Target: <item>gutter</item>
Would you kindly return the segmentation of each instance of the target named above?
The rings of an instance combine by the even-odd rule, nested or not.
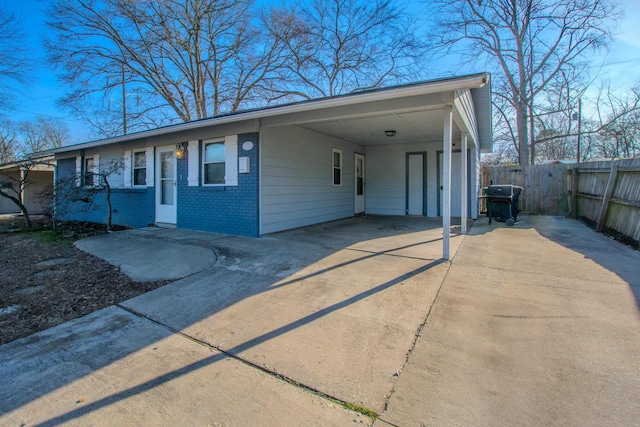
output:
[[[54,154],[107,145],[202,128],[248,120],[252,120],[275,116],[371,102],[388,100],[406,97],[453,91],[460,89],[468,89],[481,88],[489,82],[489,73],[481,73],[473,75],[436,80],[406,85],[375,89],[364,92],[359,92],[314,100],[310,100],[240,112],[178,124],[106,139],[66,146],[44,152],[43,154]]]

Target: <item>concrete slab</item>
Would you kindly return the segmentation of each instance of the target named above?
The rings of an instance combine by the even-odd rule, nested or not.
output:
[[[514,228],[474,226],[455,258],[424,328],[395,387],[381,420],[394,425],[562,425],[587,426],[635,424],[640,416],[640,375],[637,362],[640,358],[640,317],[634,292],[640,271],[640,254],[593,232],[575,221],[550,217],[523,217],[523,223]]]
[[[0,355],[3,386],[0,390],[0,425],[141,425],[170,426],[183,424],[228,426],[237,425],[334,425],[371,425],[370,419],[222,354],[117,307],[110,307],[90,315],[0,347]]]
[[[158,239],[150,238],[152,231],[141,232],[136,230],[127,230],[83,239],[75,242],[77,248],[105,260],[111,264],[120,267],[123,272],[136,281],[147,281],[176,280],[204,270],[214,265],[216,261],[215,252],[207,248],[173,242],[168,243]]]
[[[276,234],[257,239],[173,229],[132,230],[90,243],[121,261],[144,260],[144,253],[160,253],[157,269],[179,255],[187,277],[121,304],[0,347],[0,425],[27,424],[111,425],[115,424],[306,425],[372,425],[372,418],[344,408],[335,399],[381,414],[374,425],[631,425],[640,417],[640,326],[638,303],[640,254],[593,232],[577,222],[559,218],[525,216],[514,228],[479,221],[468,236],[452,238],[453,262],[440,262],[442,231],[435,222],[421,218],[361,217]]]
[[[340,240],[327,239],[308,233],[298,241],[301,230],[276,234],[260,239],[230,238],[216,241],[216,252],[223,253],[215,269],[177,282],[124,303],[126,307],[245,360],[344,401],[376,411],[381,411],[414,342],[416,332],[420,328],[449,265],[428,257],[441,249],[441,230],[426,221],[403,221],[411,225],[420,223],[412,233],[383,237],[354,225],[357,221],[349,221],[358,242],[354,244],[346,235]],[[343,228],[341,221],[323,225],[330,236],[332,228]],[[285,264],[291,266],[289,270],[266,268]],[[306,267],[300,269],[299,259],[304,259]]]

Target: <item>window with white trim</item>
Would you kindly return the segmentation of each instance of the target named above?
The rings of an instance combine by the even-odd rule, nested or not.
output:
[[[85,157],[83,165],[84,169],[83,170],[82,182],[83,186],[87,187],[91,187],[95,185],[95,181],[94,170],[95,166],[94,157]]]
[[[132,162],[132,182],[134,186],[145,186],[146,184],[147,169],[146,162],[146,150],[139,151],[133,151]]]
[[[203,185],[224,185],[225,183],[226,164],[225,159],[225,141],[215,141],[209,142],[205,141],[202,145],[202,154],[203,164],[202,169]]]
[[[342,150],[333,148],[332,151],[332,166],[333,182],[333,186],[342,186]]]

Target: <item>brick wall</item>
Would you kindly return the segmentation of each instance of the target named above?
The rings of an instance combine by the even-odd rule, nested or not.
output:
[[[108,215],[105,190],[99,190],[92,200],[91,205],[79,200],[72,200],[70,192],[66,190],[73,183],[68,180],[75,178],[75,159],[58,160],[58,171],[57,176],[58,182],[56,206],[57,210],[56,214],[58,219],[84,221],[99,223],[105,223]],[[121,225],[135,228],[144,227],[154,222],[154,187],[145,189],[119,188],[112,189],[111,198],[113,209],[112,224]],[[83,197],[84,189],[78,189],[77,196]]]
[[[258,160],[259,148],[258,133],[238,134],[238,157],[250,157],[250,173],[238,173],[238,186],[205,187],[201,185],[188,187],[188,154],[182,159],[177,160],[178,177],[177,186],[177,227],[182,228],[255,237],[259,236],[259,207]],[[111,198],[114,211],[112,221],[114,225],[123,225],[135,228],[144,227],[155,222],[155,190],[153,186],[145,189],[131,188],[113,188]],[[107,205],[104,191],[100,191],[96,196],[92,207],[88,210],[86,202],[58,199],[58,218],[63,219],[105,223],[107,215]],[[75,159],[58,160],[58,181],[75,176]],[[242,144],[247,141],[253,141],[254,147],[249,151],[243,151]]]
[[[205,187],[201,185],[188,187],[187,183],[188,169],[188,160],[186,155],[184,159],[178,160],[177,223],[178,228],[183,228],[222,233],[235,234],[253,237],[259,237],[258,222],[259,209],[258,202],[259,187],[258,180],[259,172],[258,158],[259,148],[258,133],[238,134],[238,157],[250,157],[250,174],[238,173],[238,186]],[[242,144],[247,141],[254,142],[254,148],[250,151],[243,151]]]

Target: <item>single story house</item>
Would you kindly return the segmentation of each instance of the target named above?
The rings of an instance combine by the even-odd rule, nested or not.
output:
[[[362,214],[442,216],[447,246],[450,217],[478,217],[479,153],[492,151],[491,94],[489,73],[481,73],[384,88],[239,112],[56,149],[56,181],[82,175],[75,185],[92,187],[95,183],[91,173],[119,159],[123,167],[109,177],[114,224],[142,227],[152,224],[257,237],[270,233]],[[64,218],[104,222],[106,210],[76,211],[65,209]]]
[[[26,161],[18,161],[0,165],[0,191],[13,197],[18,198],[30,214],[41,214],[49,211],[50,200],[48,192],[53,192],[54,174],[54,156],[39,157]],[[0,195],[0,214],[7,214],[20,213],[19,207],[10,199]]]

